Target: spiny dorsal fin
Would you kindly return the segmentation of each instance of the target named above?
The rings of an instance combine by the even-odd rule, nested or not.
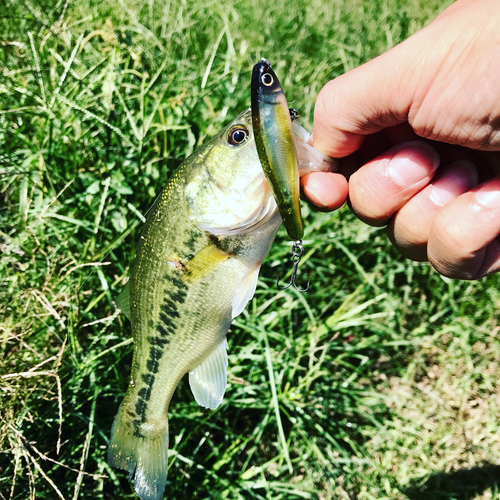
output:
[[[131,282],[127,282],[127,283],[122,290],[118,296],[116,302],[120,310],[125,314],[128,319],[130,319],[130,296],[129,287],[130,289],[129,283]]]
[[[189,373],[189,383],[195,399],[199,405],[211,409],[216,409],[222,401],[226,389],[227,381],[227,368],[228,364],[227,347],[227,341],[225,338],[217,347],[214,352],[197,367]]]

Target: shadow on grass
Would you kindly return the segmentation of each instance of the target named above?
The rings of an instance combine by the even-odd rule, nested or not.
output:
[[[464,469],[448,473],[442,472],[437,473],[430,476],[426,479],[402,491],[408,496],[409,500],[471,500],[488,489],[500,486],[500,465],[486,463],[481,466],[470,469]]]

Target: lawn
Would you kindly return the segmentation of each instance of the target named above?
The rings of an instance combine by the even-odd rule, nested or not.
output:
[[[144,215],[170,175],[193,150],[249,105],[251,68],[262,57],[269,58],[304,126],[311,130],[315,98],[325,82],[373,58],[420,29],[449,4],[449,0],[292,0],[288,2],[163,0],[1,0],[0,35],[0,500],[55,499],[135,499],[125,472],[109,468],[105,459],[113,419],[128,385],[133,347],[129,322],[117,308],[116,299],[129,274]],[[308,293],[276,289],[275,277],[290,268],[290,242],[282,227],[261,272],[256,295],[229,331],[229,384],[223,404],[214,412],[198,407],[184,379],[180,384],[170,406],[170,460],[166,499],[281,499],[500,500],[500,325],[500,277],[494,276],[473,283],[442,278],[427,264],[407,262],[391,247],[383,229],[365,226],[345,208],[335,213],[318,213],[303,204],[306,225],[305,248],[299,279],[312,279]]]

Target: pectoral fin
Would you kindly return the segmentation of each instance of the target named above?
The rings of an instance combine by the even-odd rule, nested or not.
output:
[[[193,258],[187,263],[185,280],[189,282],[196,282],[206,277],[220,264],[228,260],[232,255],[224,252],[216,247],[215,245],[210,245],[197,252]]]
[[[238,289],[232,301],[232,317],[233,319],[242,313],[247,304],[252,298],[254,294],[256,289],[260,266],[258,266],[255,270],[250,273],[241,284]]]
[[[226,389],[227,381],[227,368],[228,364],[227,349],[227,340],[225,338],[210,356],[206,359],[197,367],[189,373],[189,383],[196,401],[201,406],[212,409],[216,409],[222,401]]]

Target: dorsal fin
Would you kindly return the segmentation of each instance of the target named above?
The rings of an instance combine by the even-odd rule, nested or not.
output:
[[[227,381],[227,368],[228,364],[227,349],[227,341],[225,338],[210,355],[197,367],[189,373],[189,383],[194,396],[199,405],[211,409],[216,409],[222,401],[226,389]]]
[[[126,316],[130,321],[130,293],[129,289],[130,289],[129,283],[128,281],[118,296],[116,302],[119,308]]]

